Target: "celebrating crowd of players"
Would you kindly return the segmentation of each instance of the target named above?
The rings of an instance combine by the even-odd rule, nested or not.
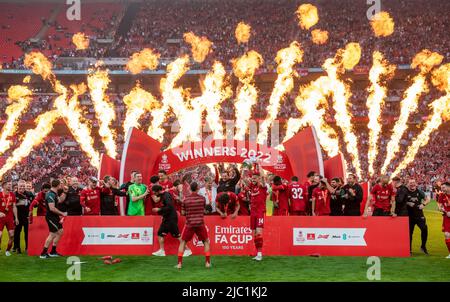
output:
[[[204,224],[204,215],[217,215],[223,217],[249,216],[256,250],[255,260],[262,261],[264,218],[266,214],[266,202],[268,198],[273,202],[273,216],[362,216],[409,216],[410,241],[416,225],[421,229],[421,250],[428,255],[426,244],[428,235],[428,230],[423,210],[430,200],[417,186],[415,179],[410,179],[403,183],[400,178],[383,176],[373,185],[366,203],[362,206],[363,198],[363,189],[353,174],[349,174],[346,183],[340,178],[334,178],[329,181],[315,172],[311,172],[306,175],[306,181],[301,182],[296,175],[289,181],[283,179],[279,176],[267,174],[256,164],[242,166],[240,171],[235,164],[228,167],[214,165],[215,173],[207,176],[201,185],[186,175],[172,182],[164,170],[150,178],[150,185],[145,185],[141,172],[133,171],[129,182],[120,185],[116,179],[106,175],[102,181],[92,177],[87,181],[87,186],[81,188],[77,178],[63,179],[53,179],[48,183],[44,183],[40,192],[35,195],[32,191],[31,183],[20,180],[14,190],[10,181],[3,181],[0,196],[0,236],[4,228],[8,229],[9,239],[5,255],[9,256],[14,243],[14,252],[21,253],[20,236],[23,228],[26,250],[28,239],[28,224],[33,222],[33,209],[37,208],[37,216],[45,216],[49,229],[49,235],[44,245],[41,258],[58,257],[57,244],[63,233],[63,221],[65,216],[84,215],[119,215],[118,197],[125,197],[126,201],[125,213],[130,216],[161,215],[162,221],[158,232],[159,250],[152,255],[165,256],[164,239],[168,234],[180,240],[177,268],[181,268],[183,256],[188,256],[192,254],[186,243],[192,239],[195,234],[205,244],[206,266],[210,267],[210,258],[208,233]],[[436,194],[439,208],[443,215],[443,228],[446,244],[450,253],[450,183],[441,184],[441,191]],[[186,216],[186,224],[181,233],[178,227],[178,218],[180,214]]]

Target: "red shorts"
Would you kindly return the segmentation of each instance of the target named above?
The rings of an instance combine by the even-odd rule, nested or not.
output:
[[[273,216],[288,216],[288,209],[285,209],[275,208],[273,214]]]
[[[197,236],[199,241],[206,241],[208,238],[208,232],[204,224],[203,226],[193,227],[185,226],[182,232],[181,236],[182,240],[187,242],[191,240],[195,233]]]
[[[293,216],[307,216],[307,215],[306,211],[291,211],[290,215]]]
[[[251,229],[254,230],[257,228],[263,228],[264,226],[264,215],[251,215],[250,218]]]
[[[443,232],[447,232],[450,233],[450,218],[448,217],[443,217]]]
[[[7,230],[10,231],[15,229],[15,225],[14,218],[10,217],[4,217],[0,218],[0,231],[1,233],[6,225]]]

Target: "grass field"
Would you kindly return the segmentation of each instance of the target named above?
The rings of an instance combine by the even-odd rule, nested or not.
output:
[[[105,265],[95,257],[82,257],[81,261],[86,262],[81,265],[81,281],[186,281],[367,281],[366,274],[369,265],[366,264],[367,258],[363,257],[265,257],[262,262],[255,262],[248,257],[212,257],[213,267],[208,270],[203,267],[204,258],[199,256],[192,256],[184,259],[184,268],[180,271],[174,268],[176,261],[176,256],[160,257],[121,257],[123,262],[115,265]],[[427,256],[420,252],[420,231],[416,228],[413,250],[413,256],[408,258],[381,258],[381,281],[450,281],[450,259],[444,259],[448,252],[444,242],[441,230],[442,217],[436,210],[436,203],[431,203],[428,207],[426,213],[429,230],[428,248],[431,255]],[[36,257],[29,257],[25,255],[14,255],[10,257],[6,257],[3,252],[6,245],[6,237],[3,237],[2,250],[0,257],[0,281],[67,281],[66,274],[68,267],[65,257],[53,259],[42,260]]]

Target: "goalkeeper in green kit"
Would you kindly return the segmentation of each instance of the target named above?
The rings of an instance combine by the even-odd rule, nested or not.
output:
[[[135,178],[135,182],[131,185],[130,185],[128,189],[128,193],[130,197],[130,201],[127,214],[129,216],[144,216],[145,214],[144,201],[146,197],[150,192],[148,191],[147,186],[142,183],[142,174],[136,171]]]

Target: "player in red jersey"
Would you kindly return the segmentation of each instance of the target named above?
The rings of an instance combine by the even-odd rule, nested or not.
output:
[[[297,216],[307,216],[307,204],[308,198],[307,189],[305,185],[300,184],[297,176],[293,176],[291,179],[291,183],[289,184],[288,189],[290,205],[290,215]]]
[[[50,190],[51,186],[50,183],[44,183],[42,186],[41,190],[36,196],[30,205],[29,210],[29,223],[31,224],[33,221],[33,210],[36,206],[37,208],[37,216],[45,216],[46,214],[46,210],[45,197],[46,193]]]
[[[229,214],[230,215],[232,219],[236,218],[238,214],[240,207],[240,205],[238,197],[235,193],[231,192],[222,192],[217,195],[216,200],[216,209],[218,213],[222,218],[226,218]]]
[[[168,191],[169,189],[173,187],[173,184],[169,179],[165,170],[159,170],[158,174],[159,178],[159,186],[160,184],[161,188],[162,186],[164,191]]]
[[[84,210],[83,215],[87,215],[91,216],[100,215],[101,195],[101,190],[98,186],[98,180],[94,177],[90,177],[88,180],[88,186],[80,192],[80,203]]]
[[[5,255],[7,256],[11,256],[11,252],[12,245],[14,241],[14,234],[15,226],[19,223],[17,214],[16,199],[15,195],[12,191],[12,185],[10,181],[6,181],[2,183],[3,190],[0,194],[0,245],[1,243],[1,237],[5,226],[8,232],[9,238]]]
[[[445,183],[441,185],[441,193],[439,194],[438,205],[440,210],[443,214],[443,230],[445,238],[445,242],[449,252],[449,255],[445,258],[450,259],[450,182],[445,182]]]
[[[250,198],[250,192],[244,188],[241,187],[241,190],[237,196],[238,196],[238,200],[240,205],[238,215],[241,216],[249,216],[250,214],[249,208]]]
[[[256,248],[257,254],[253,259],[258,261],[262,261],[263,234],[264,221],[264,217],[266,212],[266,201],[268,194],[266,185],[263,176],[258,172],[253,172],[251,178],[250,184],[248,186],[250,193],[250,214],[251,212],[250,219],[251,228],[253,231],[254,239],[254,243]]]
[[[283,183],[280,176],[276,175],[273,179],[272,187],[272,199],[274,206],[273,216],[288,216],[289,210],[289,188],[287,184]]]
[[[315,188],[312,193],[312,215],[315,216],[326,216],[330,215],[331,209],[330,210],[331,195],[327,187],[327,183],[323,180],[321,180],[318,187]]]
[[[380,183],[376,184],[371,190],[371,194],[374,201],[374,207],[373,216],[396,216],[395,211],[395,191],[393,187],[389,182],[389,177],[385,175],[380,177]],[[366,203],[366,207],[365,214],[367,211],[368,203]]]
[[[181,270],[183,256],[185,252],[186,244],[192,239],[194,235],[197,235],[198,239],[203,242],[205,255],[205,267],[209,268],[211,264],[210,257],[210,243],[207,230],[204,223],[204,219],[206,200],[204,196],[198,194],[199,187],[197,183],[193,182],[190,186],[191,193],[184,198],[182,205],[182,213],[186,218],[186,223],[182,231],[181,240],[178,252],[178,261],[177,268]]]

